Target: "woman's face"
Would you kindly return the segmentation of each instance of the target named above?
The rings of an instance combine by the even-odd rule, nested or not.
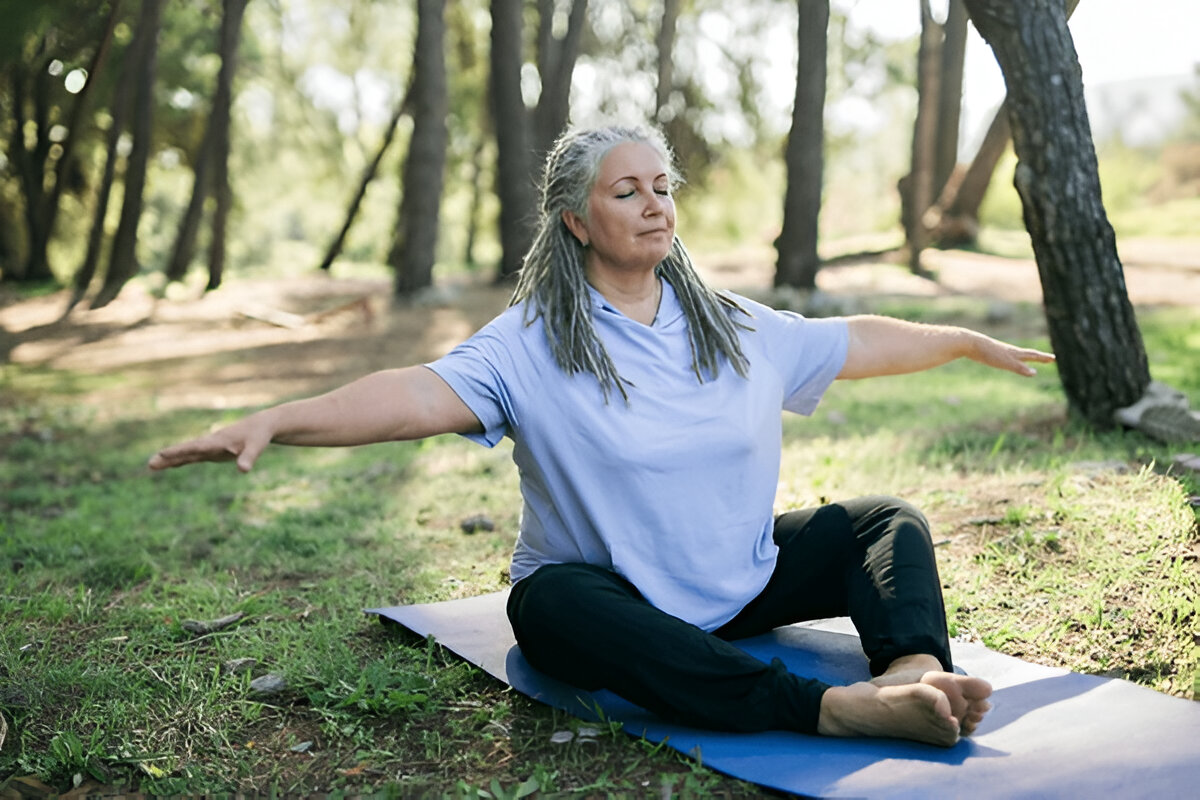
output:
[[[564,221],[578,240],[588,246],[586,266],[590,274],[595,270],[651,270],[666,257],[673,241],[675,225],[675,209],[670,193],[668,169],[656,149],[646,143],[628,142],[614,147],[604,158],[589,196],[586,220],[571,212],[563,212]]]

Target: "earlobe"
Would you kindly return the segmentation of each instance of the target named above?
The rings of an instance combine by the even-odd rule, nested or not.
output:
[[[587,247],[589,243],[589,237],[587,231],[586,224],[580,216],[569,210],[565,210],[561,212],[561,217],[563,222],[571,233],[579,242],[581,246]]]

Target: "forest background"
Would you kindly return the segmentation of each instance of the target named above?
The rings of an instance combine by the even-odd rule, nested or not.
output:
[[[826,27],[820,156],[812,286],[776,285],[789,176],[787,147],[798,65],[797,25],[822,2],[592,1],[222,0],[183,2],[3,1],[0,20],[0,521],[6,577],[0,591],[0,773],[4,792],[135,787],[155,793],[368,791],[502,796],[613,791],[753,795],[755,790],[605,729],[600,732],[515,697],[431,646],[386,635],[356,615],[361,607],[463,596],[501,588],[519,506],[506,449],[483,453],[454,440],[358,451],[271,454],[247,480],[218,470],[147,477],[143,460],[157,447],[263,404],[323,390],[368,370],[434,358],[482,324],[506,302],[503,189],[532,184],[532,175],[503,179],[493,78],[496,9],[517,10],[519,107],[533,136],[543,95],[566,73],[573,122],[658,119],[677,146],[687,182],[679,191],[680,233],[712,283],[814,313],[873,311],[968,325],[1047,348],[1041,284],[1014,179],[1015,154],[1002,139],[961,240],[940,242],[936,225],[904,226],[902,180],[915,172],[922,22],[951,26],[943,3],[831,2]],[[919,502],[935,522],[953,632],[1014,655],[1194,697],[1198,680],[1197,481],[1182,447],[1072,419],[1052,367],[1030,383],[993,380],[956,366],[920,380],[835,387],[814,420],[789,422],[780,504],[808,504],[833,494],[894,491]],[[1153,374],[1196,398],[1200,339],[1200,85],[1190,59],[1155,60],[1187,46],[1188,2],[1142,3],[1120,31],[1078,41],[1081,60],[1184,64],[1182,71],[1102,84],[1082,65],[1104,199]],[[983,45],[971,32],[952,150],[960,179],[976,162],[1003,95],[998,68],[982,83],[969,77]],[[431,114],[414,89],[420,10],[442,8],[446,107]],[[413,156],[419,118],[445,121],[446,148],[437,204],[426,203],[431,159]],[[428,220],[429,274],[405,283],[406,220]],[[1105,0],[1081,0],[1071,27],[1113,13]],[[900,5],[911,13],[896,37],[881,21]],[[158,32],[152,61],[136,36],[151,20]],[[951,196],[931,192],[930,221],[945,218]],[[207,634],[187,624],[242,615]],[[573,70],[555,70],[553,59],[576,47]],[[262,695],[251,681],[270,676],[284,688]]]

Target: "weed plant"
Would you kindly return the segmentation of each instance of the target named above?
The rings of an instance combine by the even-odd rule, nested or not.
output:
[[[248,476],[222,464],[151,475],[143,463],[156,448],[235,417],[138,406],[97,409],[77,401],[100,378],[5,366],[0,377],[0,707],[9,729],[0,754],[0,780],[34,776],[59,792],[90,781],[160,795],[374,793],[390,796],[519,797],[537,792],[564,795],[757,796],[758,790],[606,725],[584,732],[580,721],[531,702],[429,642],[363,616],[363,608],[474,595],[503,588],[520,505],[508,449],[485,450],[455,438],[343,450],[271,449]],[[933,524],[953,633],[1036,662],[1128,679],[1183,698],[1196,696],[1199,605],[1196,477],[1169,469],[1177,450],[1131,433],[1091,431],[1068,417],[1053,366],[1028,382],[965,362],[920,375],[836,384],[813,419],[787,418],[778,510],[872,491],[903,495],[925,509]],[[1141,325],[1155,375],[1200,398],[1200,376],[1194,365],[1200,322],[1192,313],[1144,314]],[[197,634],[188,623],[236,614],[244,616],[220,630]],[[283,691],[262,695],[253,681],[269,673],[283,680]],[[495,529],[465,533],[460,522],[482,513]],[[910,307],[905,316],[942,319],[926,308]]]

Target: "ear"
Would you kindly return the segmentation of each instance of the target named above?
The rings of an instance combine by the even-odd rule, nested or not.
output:
[[[582,246],[587,247],[589,243],[589,236],[585,221],[577,214],[569,210],[565,210],[561,212],[562,220],[570,232],[572,233]]]

